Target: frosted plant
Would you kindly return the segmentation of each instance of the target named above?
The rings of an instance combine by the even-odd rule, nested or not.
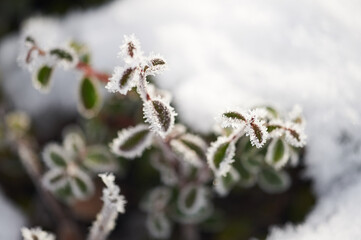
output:
[[[52,143],[47,144],[43,151],[43,159],[49,170],[43,175],[43,183],[46,188],[57,195],[64,200],[81,199],[85,199],[92,195],[94,189],[94,185],[91,178],[91,173],[117,170],[117,166],[114,158],[105,146],[99,145],[95,145],[87,146],[81,132],[79,131],[69,131],[65,133],[63,145]]]
[[[26,33],[21,44],[25,45],[21,47],[22,50],[19,55],[18,60],[19,64],[25,68],[31,73],[33,86],[41,92],[45,93],[49,92],[52,82],[53,74],[56,68],[60,67],[66,70],[75,70],[81,73],[82,76],[79,82],[78,97],[79,95],[78,108],[79,112],[84,116],[88,118],[94,117],[99,111],[102,105],[102,101],[99,89],[99,82],[107,82],[108,75],[94,70],[91,66],[91,56],[86,46],[76,42],[69,42],[63,45],[50,48],[39,46],[37,40],[32,36]]]
[[[118,186],[114,184],[115,177],[111,174],[99,174],[100,177],[106,186],[103,190],[103,194],[102,199],[104,203],[102,208],[96,219],[93,223],[89,233],[88,240],[105,240],[109,234],[115,227],[115,222],[119,213],[125,213],[125,207],[126,201],[123,195],[120,195],[120,190]]]
[[[24,240],[55,240],[55,236],[52,234],[44,231],[40,228],[39,227],[35,228],[30,228],[32,229],[26,228],[25,227],[21,229],[22,236]]]
[[[149,89],[148,83],[146,78],[150,75],[157,75],[164,71],[167,67],[166,61],[159,55],[150,54],[148,57],[144,56],[139,41],[132,35],[130,36],[124,36],[124,42],[121,46],[119,56],[125,61],[125,66],[121,67],[119,66],[115,67],[114,72],[106,86],[109,92],[125,94],[135,86],[143,102],[143,109],[145,121],[150,125],[151,130],[163,138],[167,136],[173,128],[176,114],[173,109],[169,104],[169,98],[160,96],[161,95],[154,96],[155,91],[153,86]]]
[[[290,182],[287,172],[280,170],[289,163],[293,165],[297,164],[298,158],[298,153],[297,148],[304,147],[306,138],[304,132],[305,122],[302,116],[299,108],[291,112],[288,117],[282,118],[276,109],[269,107],[250,110],[249,112],[241,110],[231,111],[227,111],[218,118],[220,125],[228,130],[214,142],[208,150],[207,155],[208,163],[214,174],[216,179],[214,187],[216,191],[221,195],[226,195],[239,181],[244,186],[248,187],[254,184],[257,180],[261,188],[270,193],[283,191],[289,186]],[[250,141],[242,137],[243,136],[249,136]]]
[[[22,61],[34,74],[34,86],[43,90],[48,89],[54,67],[71,68],[81,71],[84,75],[79,92],[79,108],[85,116],[94,116],[98,110],[99,96],[96,90],[96,79],[107,83],[105,87],[111,93],[126,95],[134,90],[139,94],[144,122],[136,124],[130,122],[129,127],[121,129],[109,145],[110,151],[117,156],[128,159],[140,158],[149,159],[151,164],[159,173],[162,184],[149,192],[142,201],[141,207],[147,213],[145,224],[150,235],[154,238],[163,239],[170,238],[175,223],[191,228],[210,217],[213,213],[212,188],[220,197],[229,194],[234,187],[250,187],[257,183],[265,191],[272,193],[284,191],[290,184],[290,179],[284,168],[288,165],[297,165],[299,150],[306,144],[304,131],[305,123],[299,108],[295,108],[285,117],[272,107],[264,107],[247,110],[237,109],[224,112],[218,119],[220,125],[217,132],[219,136],[210,144],[198,135],[190,132],[185,126],[175,123],[176,113],[171,105],[172,96],[169,92],[159,89],[148,81],[147,77],[159,74],[167,69],[167,64],[163,57],[157,54],[144,55],[139,40],[133,35],[125,36],[118,55],[123,61],[122,66],[115,66],[112,76],[102,75],[89,66],[89,53],[83,45],[73,43],[66,47],[45,49],[39,47],[34,39],[30,38],[25,41],[27,49]],[[85,199],[91,196],[95,188],[92,178],[95,173],[107,172],[116,170],[114,158],[104,145],[92,145],[88,146],[81,131],[69,131],[64,135],[62,144],[52,143],[45,146],[43,153],[43,159],[48,169],[42,180],[44,186],[61,199],[67,202],[79,199]],[[103,206],[92,226],[88,238],[90,240],[105,240],[114,226],[119,213],[123,213],[125,201],[114,181],[115,177],[111,174],[99,174],[106,187],[103,191]],[[113,119],[108,122],[106,108],[98,120],[104,124],[104,130]]]

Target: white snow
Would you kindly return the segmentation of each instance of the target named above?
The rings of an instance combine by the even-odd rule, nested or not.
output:
[[[160,86],[171,91],[174,96],[173,103],[180,119],[197,130],[204,132],[211,130],[214,118],[221,111],[234,106],[248,107],[256,104],[269,103],[288,110],[295,104],[301,105],[306,116],[308,141],[306,156],[306,175],[312,179],[319,201],[303,225],[272,231],[269,239],[361,239],[361,211],[357,206],[361,199],[361,93],[361,2],[357,0],[340,1],[336,0],[274,0],[231,0],[227,1],[207,0],[180,1],[154,0],[125,0],[114,2],[98,9],[70,13],[64,18],[43,23],[39,20],[32,20],[29,28],[37,29],[45,37],[54,36],[54,42],[63,42],[73,37],[88,44],[94,52],[93,58],[96,67],[110,72],[119,62],[116,56],[124,34],[134,33],[139,39],[145,52],[153,51],[164,55],[170,69],[158,77]],[[13,35],[3,41],[0,50],[0,65],[6,90],[18,108],[26,110],[35,116],[46,106],[62,106],[72,112],[76,112],[76,74],[57,71],[55,82],[49,95],[40,94],[31,87],[30,75],[18,68],[15,62],[18,49],[18,35]]]

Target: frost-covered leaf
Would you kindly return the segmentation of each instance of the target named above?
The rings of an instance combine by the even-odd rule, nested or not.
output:
[[[178,182],[178,178],[177,174],[172,166],[170,166],[169,162],[165,161],[163,157],[157,155],[157,156],[151,158],[151,163],[153,167],[159,171],[162,183],[163,183],[168,186],[175,186]]]
[[[84,166],[89,169],[93,172],[110,172],[115,171],[117,170],[117,166],[115,160],[113,156],[109,151],[107,147],[100,145],[94,145],[96,146],[91,146],[87,148],[84,160],[83,161]]]
[[[126,63],[131,64],[137,64],[140,59],[141,58],[143,53],[142,54],[140,43],[138,39],[133,35],[125,35],[123,44],[120,46],[120,50],[119,57],[122,57]]]
[[[178,197],[177,204],[180,211],[187,215],[191,215],[195,214],[199,211],[206,205],[207,201],[207,192],[205,188],[201,186],[193,185],[187,185],[187,186],[181,189]]]
[[[223,196],[227,195],[230,191],[237,183],[240,179],[240,175],[239,174],[235,169],[236,168],[231,167],[230,171],[224,176],[217,176],[215,182],[214,186],[215,190],[219,195]]]
[[[164,138],[171,130],[173,128],[176,114],[171,106],[167,103],[160,99],[154,99],[145,102],[143,108],[144,115],[145,121],[149,123],[152,130]]]
[[[126,158],[134,158],[141,155],[145,149],[149,147],[152,143],[152,139],[153,135],[149,129],[148,125],[140,124],[135,127],[131,127],[118,132],[118,137],[114,139],[110,145],[111,149],[113,153]]]
[[[146,225],[149,232],[152,237],[158,239],[167,239],[170,237],[171,231],[171,225],[169,219],[162,213],[158,214],[149,214],[146,221]]]
[[[70,157],[67,153],[64,148],[63,149],[60,145],[53,143],[51,143],[46,145],[43,151],[43,159],[46,165],[50,168],[66,168],[68,163],[71,161]]]
[[[73,195],[78,199],[85,199],[92,195],[94,191],[94,185],[89,175],[82,170],[77,167],[74,166],[73,168],[68,170],[69,178],[69,182]]]
[[[151,190],[143,202],[142,205],[143,210],[148,211],[146,212],[153,213],[151,212],[157,213],[165,211],[165,209],[171,198],[171,189],[167,187],[161,186],[162,187],[157,187]]]
[[[264,167],[266,168],[263,168],[259,175],[258,179],[258,183],[261,188],[265,191],[269,193],[279,193],[284,191],[289,187],[290,183],[290,179],[287,173],[282,171],[277,171],[269,167]]]
[[[242,187],[249,187],[253,186],[256,181],[256,175],[250,171],[249,170],[249,169],[245,167],[243,162],[239,159],[237,159],[234,164],[234,168],[236,169],[239,174],[240,178],[239,182]]]
[[[224,176],[229,172],[231,165],[234,161],[233,156],[234,158],[235,152],[235,143],[232,141],[227,137],[219,137],[216,141],[211,144],[211,147],[208,148],[207,155],[207,160],[210,167],[212,169],[216,176]]]
[[[178,222],[185,224],[197,224],[203,222],[203,221],[211,216],[213,212],[214,208],[210,201],[206,200],[204,204],[198,211],[193,214],[187,214],[185,213],[177,207],[173,208],[171,212],[170,212],[172,216],[172,219],[174,219]],[[208,192],[207,188],[206,191]]]
[[[115,67],[114,72],[108,82],[105,88],[110,92],[118,92],[124,95],[134,87],[136,86],[140,78],[139,75],[140,74],[136,67],[134,67],[128,66],[124,68],[122,67]]]
[[[84,138],[80,133],[74,131],[66,133],[63,139],[63,144],[64,148],[69,155],[70,153],[70,156],[75,157],[82,153],[85,150],[86,146]]]
[[[291,124],[291,126],[288,126],[285,132],[285,139],[287,143],[295,147],[304,147],[306,143],[306,136],[304,132],[304,129],[300,126],[295,124]]]
[[[269,145],[267,151],[265,158],[266,162],[270,165],[277,169],[279,169],[283,167],[287,162],[289,160],[290,156],[289,148],[285,141],[281,138],[274,138]]]
[[[93,78],[87,77],[83,77],[80,82],[79,93],[79,102],[78,106],[79,110],[85,117],[90,118],[96,115],[99,111],[102,103],[100,94],[98,88],[97,83]]]
[[[170,103],[172,99],[172,94],[168,91],[160,89],[153,85],[154,84],[149,83],[148,85],[147,83],[147,90],[151,98],[160,98],[165,102]]]
[[[64,170],[65,169],[54,168],[56,169],[51,169],[47,172],[46,172],[42,178],[42,182],[45,188],[52,192],[56,192],[65,187],[68,182],[68,179]]]
[[[72,48],[66,48],[68,49],[62,48],[54,48],[49,51],[50,56],[54,58],[58,64],[59,64],[66,69],[74,67],[78,63],[78,59],[77,56]]]
[[[53,71],[53,67],[48,65],[41,65],[38,69],[34,71],[32,78],[33,86],[38,90],[45,93],[49,91],[51,83],[51,79]]]
[[[147,61],[147,65],[144,68],[147,75],[153,75],[158,74],[162,72],[167,69],[167,64],[163,57],[159,55],[156,55],[152,54],[148,57]]]
[[[183,135],[177,139],[173,139],[170,143],[171,146],[174,151],[178,154],[186,161],[192,165],[198,167],[202,166],[203,164],[203,160],[206,158],[205,153],[207,146],[203,139],[195,135],[191,134],[185,134]]]
[[[247,116],[245,112],[243,111],[227,111],[221,115],[220,122],[222,127],[225,128],[229,127],[236,128],[240,127],[241,125],[246,123],[247,121]]]
[[[249,172],[254,173],[258,173],[260,170],[262,166],[263,162],[263,156],[259,154],[253,154],[255,155],[242,156],[241,158],[242,164]]]
[[[263,121],[259,121],[258,119],[253,119],[255,120],[251,122],[247,125],[246,130],[246,135],[250,137],[250,140],[253,146],[255,146],[258,148],[262,147],[265,143],[268,137],[267,129],[265,126]]]
[[[42,229],[38,227],[29,229],[24,227],[21,230],[23,240],[55,240],[55,235],[42,230]]]

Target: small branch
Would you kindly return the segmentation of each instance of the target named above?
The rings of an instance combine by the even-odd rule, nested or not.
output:
[[[87,76],[94,77],[98,79],[100,81],[104,83],[107,83],[110,76],[110,75],[105,73],[99,72],[93,69],[90,65],[83,62],[79,62],[76,67],[77,69],[81,71]]]
[[[64,210],[61,206],[51,194],[43,188],[41,181],[41,172],[40,161],[36,153],[34,152],[33,147],[29,138],[19,138],[15,140],[18,153],[21,161],[26,171],[27,172],[36,188],[36,189],[42,200],[44,205],[51,213],[56,222],[57,226],[64,224],[71,227],[72,232],[74,232],[74,236],[81,236],[80,231],[77,227],[76,223],[72,219],[66,215]]]

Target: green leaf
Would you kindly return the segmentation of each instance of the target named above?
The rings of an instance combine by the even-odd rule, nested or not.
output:
[[[52,67],[47,65],[43,65],[34,73],[33,80],[34,87],[39,90],[45,92],[47,92],[50,86],[52,73],[53,73],[53,69]]]
[[[127,68],[123,73],[119,82],[119,86],[121,89],[128,85],[128,84],[131,80],[132,79],[136,69],[134,68]]]
[[[287,162],[290,156],[289,150],[288,146],[284,140],[280,138],[276,138],[272,140],[272,141],[269,145],[267,151],[265,159],[268,164],[278,169],[284,166]]]
[[[234,167],[231,167],[230,171],[224,176],[217,176],[215,182],[214,186],[217,193],[223,196],[227,195],[240,179],[240,175],[239,174]]]
[[[246,118],[240,113],[233,111],[228,111],[230,112],[223,113],[223,116],[228,118],[242,121],[246,121]]]
[[[159,122],[161,125],[162,131],[167,132],[172,124],[172,114],[170,109],[162,102],[157,100],[153,100],[152,103],[153,106],[156,113],[156,117],[158,118]]]
[[[149,126],[144,124],[140,124],[135,127],[127,128],[129,129],[124,129],[118,133],[118,137],[114,139],[111,145],[112,152],[120,156],[128,158],[133,158],[141,155],[145,149],[151,145],[152,141],[152,134],[149,129]]]
[[[55,56],[59,59],[64,60],[70,62],[72,62],[74,58],[73,58],[72,54],[63,49],[57,48],[50,50],[50,54]]]
[[[226,156],[227,150],[230,144],[230,142],[226,142],[220,145],[219,145],[214,154],[213,158],[213,162],[215,166],[217,169],[219,168],[221,163],[224,159]]]
[[[122,143],[119,147],[120,150],[125,151],[130,151],[137,147],[138,146],[143,142],[145,141],[147,137],[150,133],[149,129],[144,129],[141,131],[137,132],[132,135]]]
[[[60,155],[56,154],[58,153],[53,152],[51,153],[50,154],[50,158],[54,163],[56,165],[60,167],[64,167],[66,166],[66,162],[64,158]]]
[[[193,206],[195,203],[197,195],[197,187],[196,189],[195,187],[191,189],[188,193],[185,199],[185,206],[189,208]]]
[[[44,161],[50,169],[51,168],[66,168],[67,165],[69,161],[69,157],[65,151],[60,145],[52,143],[46,145],[43,152],[43,157]]]
[[[265,191],[269,193],[279,193],[284,191],[289,187],[290,183],[290,181],[289,177],[286,172],[281,171],[277,171],[269,167],[264,167],[260,173],[259,175],[258,182],[260,187]]]
[[[117,170],[117,166],[115,160],[113,156],[109,151],[107,147],[99,145],[94,146],[88,147],[86,155],[84,160],[83,163],[86,167],[94,172],[104,172],[113,171]]]
[[[100,109],[101,103],[101,99],[96,83],[92,78],[88,77],[84,77],[81,81],[80,83],[79,98],[80,103],[79,105],[80,111],[85,117],[89,118],[93,117],[97,114]]]

